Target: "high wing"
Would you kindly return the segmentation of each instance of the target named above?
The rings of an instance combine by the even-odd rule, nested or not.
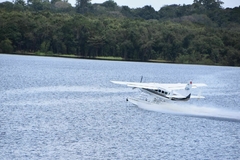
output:
[[[167,83],[148,83],[132,82],[116,81],[111,81],[111,82],[116,84],[125,85],[129,87],[138,88],[151,89],[155,90],[160,89],[168,90],[169,91],[174,90],[178,90],[185,89],[186,85],[187,84],[181,83],[177,83],[173,84]],[[196,84],[192,84],[192,88],[202,87],[207,86],[206,84],[202,83],[194,83]]]

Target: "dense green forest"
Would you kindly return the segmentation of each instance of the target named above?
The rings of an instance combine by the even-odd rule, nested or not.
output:
[[[108,57],[122,57],[123,60],[131,60],[144,61],[155,60],[182,63],[213,64],[221,65],[240,66],[240,6],[233,8],[222,8],[223,2],[218,0],[194,0],[192,5],[173,5],[163,6],[158,12],[152,7],[147,5],[141,8],[132,9],[127,6],[119,6],[113,0],[109,0],[99,4],[92,4],[90,0],[76,0],[76,6],[72,7],[67,1],[55,0],[50,1],[46,0],[29,0],[26,2],[23,0],[15,0],[15,2],[6,2],[0,3],[0,53],[28,53],[52,55],[75,55],[79,57],[92,58],[101,56]]]

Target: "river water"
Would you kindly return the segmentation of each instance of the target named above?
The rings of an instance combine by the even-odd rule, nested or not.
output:
[[[88,60],[44,57],[10,55],[0,54],[0,155],[1,159],[88,159],[218,159],[240,159],[240,84],[240,69],[236,67],[228,67],[193,65],[127,62]],[[189,101],[180,105],[182,112],[192,110],[193,115],[187,116],[162,112],[156,109],[145,110],[125,101],[126,97],[137,97],[141,92],[124,86],[119,86],[110,82],[111,80],[132,81],[139,81],[142,75],[145,82],[186,83],[190,80],[196,83],[205,83],[209,86],[200,90],[205,99]],[[208,117],[196,116],[199,111],[207,113]]]

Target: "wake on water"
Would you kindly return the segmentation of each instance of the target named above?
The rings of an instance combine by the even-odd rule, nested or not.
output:
[[[154,103],[151,103],[147,101],[138,101],[136,105],[141,108],[147,110],[153,111],[178,115],[189,116],[198,117],[211,118],[224,120],[228,120],[239,121],[240,123],[240,111],[236,111],[225,109],[208,106],[198,106],[193,104],[173,103],[167,103],[163,102],[158,104]]]

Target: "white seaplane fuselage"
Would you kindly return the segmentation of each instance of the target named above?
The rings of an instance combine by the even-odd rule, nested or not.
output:
[[[140,103],[144,103],[157,105],[168,102],[175,101],[187,101],[191,98],[205,98],[202,95],[194,96],[191,94],[192,88],[203,87],[208,85],[201,83],[192,84],[192,81],[190,81],[186,84],[180,83],[173,84],[153,83],[130,82],[116,81],[111,81],[112,83],[124,85],[134,88],[139,88],[142,92],[146,93],[152,97],[154,99],[151,101],[149,101],[132,98],[128,98],[129,101],[134,104],[139,106],[140,108]]]

